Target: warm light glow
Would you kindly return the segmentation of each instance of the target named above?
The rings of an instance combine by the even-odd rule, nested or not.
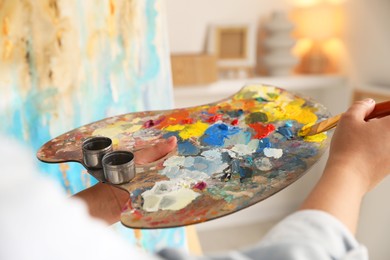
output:
[[[340,5],[346,2],[346,0],[327,0],[326,2],[330,4],[336,5]]]
[[[342,59],[346,57],[346,51],[344,43],[338,38],[335,37],[328,40],[323,43],[323,47],[322,47],[324,54],[328,57],[330,64],[330,69],[329,67],[330,72],[339,71],[340,71],[342,66],[341,64],[345,61]]]
[[[298,39],[292,51],[293,55],[299,57],[304,57],[302,56],[306,53],[312,48],[313,42],[311,39],[305,38],[301,38],[303,39]]]
[[[325,1],[321,0],[292,0],[292,2],[293,6],[300,7],[307,7],[323,3]]]
[[[326,4],[338,5],[342,4],[347,1],[345,0],[290,0],[293,6],[298,7],[307,7],[316,5],[325,3]]]
[[[340,71],[340,63],[346,55],[343,44],[339,39],[343,34],[344,16],[342,4],[346,0],[292,0],[295,7],[291,14],[291,18],[296,24],[294,34],[298,40],[293,50],[294,55],[300,58],[301,61],[296,71],[303,73],[331,73]]]
[[[328,4],[322,4],[303,8],[298,8],[292,12],[292,18],[296,24],[296,29],[295,33],[297,37],[308,37],[314,40],[325,40],[330,38],[336,36],[340,35],[343,25],[343,15],[341,7],[336,6]]]

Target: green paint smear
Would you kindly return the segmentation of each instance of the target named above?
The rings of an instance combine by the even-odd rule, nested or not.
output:
[[[261,112],[256,112],[254,113],[253,113],[248,116],[247,116],[245,120],[247,124],[253,124],[259,122],[263,122],[261,123],[268,122],[268,118],[266,114]]]
[[[273,93],[267,93],[267,94],[271,99],[275,99],[280,95]]]
[[[262,97],[258,97],[260,98],[255,98],[256,101],[261,102],[270,102],[268,100]]]

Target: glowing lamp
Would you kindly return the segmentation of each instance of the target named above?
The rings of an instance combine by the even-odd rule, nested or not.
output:
[[[300,50],[298,54],[301,58],[301,62],[299,70],[304,73],[325,73],[329,71],[330,63],[328,55],[324,52],[325,44],[329,41],[339,36],[342,28],[342,15],[341,8],[338,6],[326,3],[318,4],[296,8],[293,12],[293,18],[296,24],[296,31],[295,33],[298,39],[305,40],[306,44],[304,50]]]

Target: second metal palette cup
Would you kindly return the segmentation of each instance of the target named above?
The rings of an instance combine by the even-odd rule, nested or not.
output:
[[[102,162],[104,174],[106,180],[113,184],[120,184],[128,182],[132,180],[135,176],[136,172],[135,173],[134,155],[132,152],[126,151],[115,151],[108,153],[103,157]]]

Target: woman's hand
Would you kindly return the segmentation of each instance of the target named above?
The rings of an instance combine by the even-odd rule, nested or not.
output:
[[[378,119],[372,119],[368,122],[364,120],[373,110],[375,106],[375,102],[371,99],[355,102],[342,116],[340,121],[333,136],[330,148],[330,153],[327,165],[340,168],[347,168],[351,178],[359,178],[365,186],[366,192],[373,188],[390,173],[390,117],[386,117]]]
[[[110,225],[119,221],[121,212],[123,207],[129,198],[129,193],[125,191],[108,184],[99,183],[74,195],[73,197],[82,199],[87,205],[91,216],[102,219]],[[171,137],[152,146],[145,148],[134,153],[135,157],[135,164],[140,165],[153,162],[163,157],[175,149],[177,144],[177,141],[176,137]]]
[[[312,209],[325,211],[337,218],[349,228],[355,234],[359,215],[360,205],[365,194],[373,188],[390,173],[390,117],[386,117],[378,119],[372,119],[368,122],[363,119],[373,111],[375,104],[374,100],[368,99],[367,100],[355,102],[342,116],[334,134],[331,143],[329,157],[323,175],[313,190],[302,205],[300,209]]]

